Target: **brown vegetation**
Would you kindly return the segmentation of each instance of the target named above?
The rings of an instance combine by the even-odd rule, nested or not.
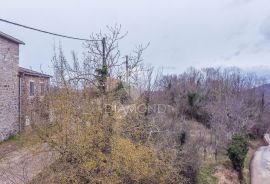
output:
[[[104,55],[99,42],[85,42],[85,58],[81,61],[73,53],[73,63],[67,62],[61,49],[55,54],[53,61],[55,72],[55,85],[47,99],[47,104],[51,112],[50,124],[38,118],[35,129],[41,140],[49,145],[50,149],[60,155],[56,162],[52,165],[33,182],[46,183],[181,183],[197,183],[197,176],[209,153],[214,159],[218,161],[218,155],[223,153],[232,136],[236,133],[257,137],[263,134],[268,122],[268,105],[265,101],[264,88],[257,88],[265,82],[255,76],[243,73],[239,70],[234,68],[223,69],[219,68],[210,68],[199,70],[191,69],[180,75],[171,75],[163,76],[159,72],[156,78],[152,67],[146,67],[142,62],[142,53],[146,47],[140,46],[129,57],[128,67],[123,65],[118,47],[119,41],[125,37],[120,34],[120,28],[118,26],[108,29],[110,34],[103,34],[91,35],[94,40],[105,37],[107,42]],[[133,105],[143,107],[145,111],[130,109]],[[139,97],[133,98],[134,88]],[[155,109],[158,104],[166,110]],[[119,81],[111,86],[111,81]],[[194,125],[194,121],[201,123]]]

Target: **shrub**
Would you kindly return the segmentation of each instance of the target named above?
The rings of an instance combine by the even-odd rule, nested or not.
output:
[[[243,175],[242,171],[244,167],[245,158],[246,158],[248,151],[248,142],[246,138],[244,136],[240,135],[234,135],[232,139],[232,141],[229,145],[227,149],[227,154],[232,163],[233,167],[238,173],[240,182],[244,181],[243,180]]]
[[[187,139],[187,135],[186,131],[181,131],[179,136],[179,140],[180,146],[184,145],[186,143]]]

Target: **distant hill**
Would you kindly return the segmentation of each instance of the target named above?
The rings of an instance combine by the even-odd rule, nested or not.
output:
[[[266,84],[262,86],[264,88],[265,92],[265,99],[266,103],[270,105],[270,84]]]
[[[270,105],[270,84],[265,84],[263,85],[258,87],[257,89],[262,90],[264,91],[265,103]]]
[[[269,108],[270,106],[270,83],[269,83],[267,84],[266,84],[259,86],[254,89],[256,89],[256,93],[258,98],[261,98],[262,92],[263,91],[264,91],[265,103]]]

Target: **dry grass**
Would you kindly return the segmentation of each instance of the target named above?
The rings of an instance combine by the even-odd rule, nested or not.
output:
[[[214,158],[210,156],[203,162],[202,166],[203,165],[200,171],[198,179],[199,180],[199,184],[239,184],[238,175],[237,177],[237,172],[232,169],[232,166],[230,161],[225,154],[226,153],[221,153],[218,158],[218,162],[213,162]],[[250,142],[249,151],[245,161],[245,164],[243,172],[244,172],[244,176],[246,184],[250,184],[250,175],[249,168],[253,155],[258,148],[264,144],[261,140],[253,140],[251,141]]]
[[[0,143],[0,159],[2,159],[4,158],[12,152],[17,151],[20,149],[31,146],[40,142],[40,141],[38,137],[34,132],[30,131],[25,131],[27,132],[13,136],[12,135],[9,139],[5,141]]]

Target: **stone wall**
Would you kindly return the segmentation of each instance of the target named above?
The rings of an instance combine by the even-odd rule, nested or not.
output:
[[[45,114],[49,111],[46,109],[44,109],[44,105],[46,108],[45,100],[46,102],[46,93],[49,89],[49,78],[38,77],[38,76],[23,75],[22,77],[21,75],[21,123],[22,129],[27,130],[28,129],[36,123],[35,121],[40,121],[40,114]],[[30,82],[34,82],[34,96],[30,96]],[[41,94],[41,84],[45,84],[45,94],[43,97]]]
[[[19,52],[19,45],[0,37],[0,141],[7,139],[10,136],[16,134],[19,130],[19,110],[18,106],[19,102],[18,97],[18,79],[17,74],[18,76]]]

